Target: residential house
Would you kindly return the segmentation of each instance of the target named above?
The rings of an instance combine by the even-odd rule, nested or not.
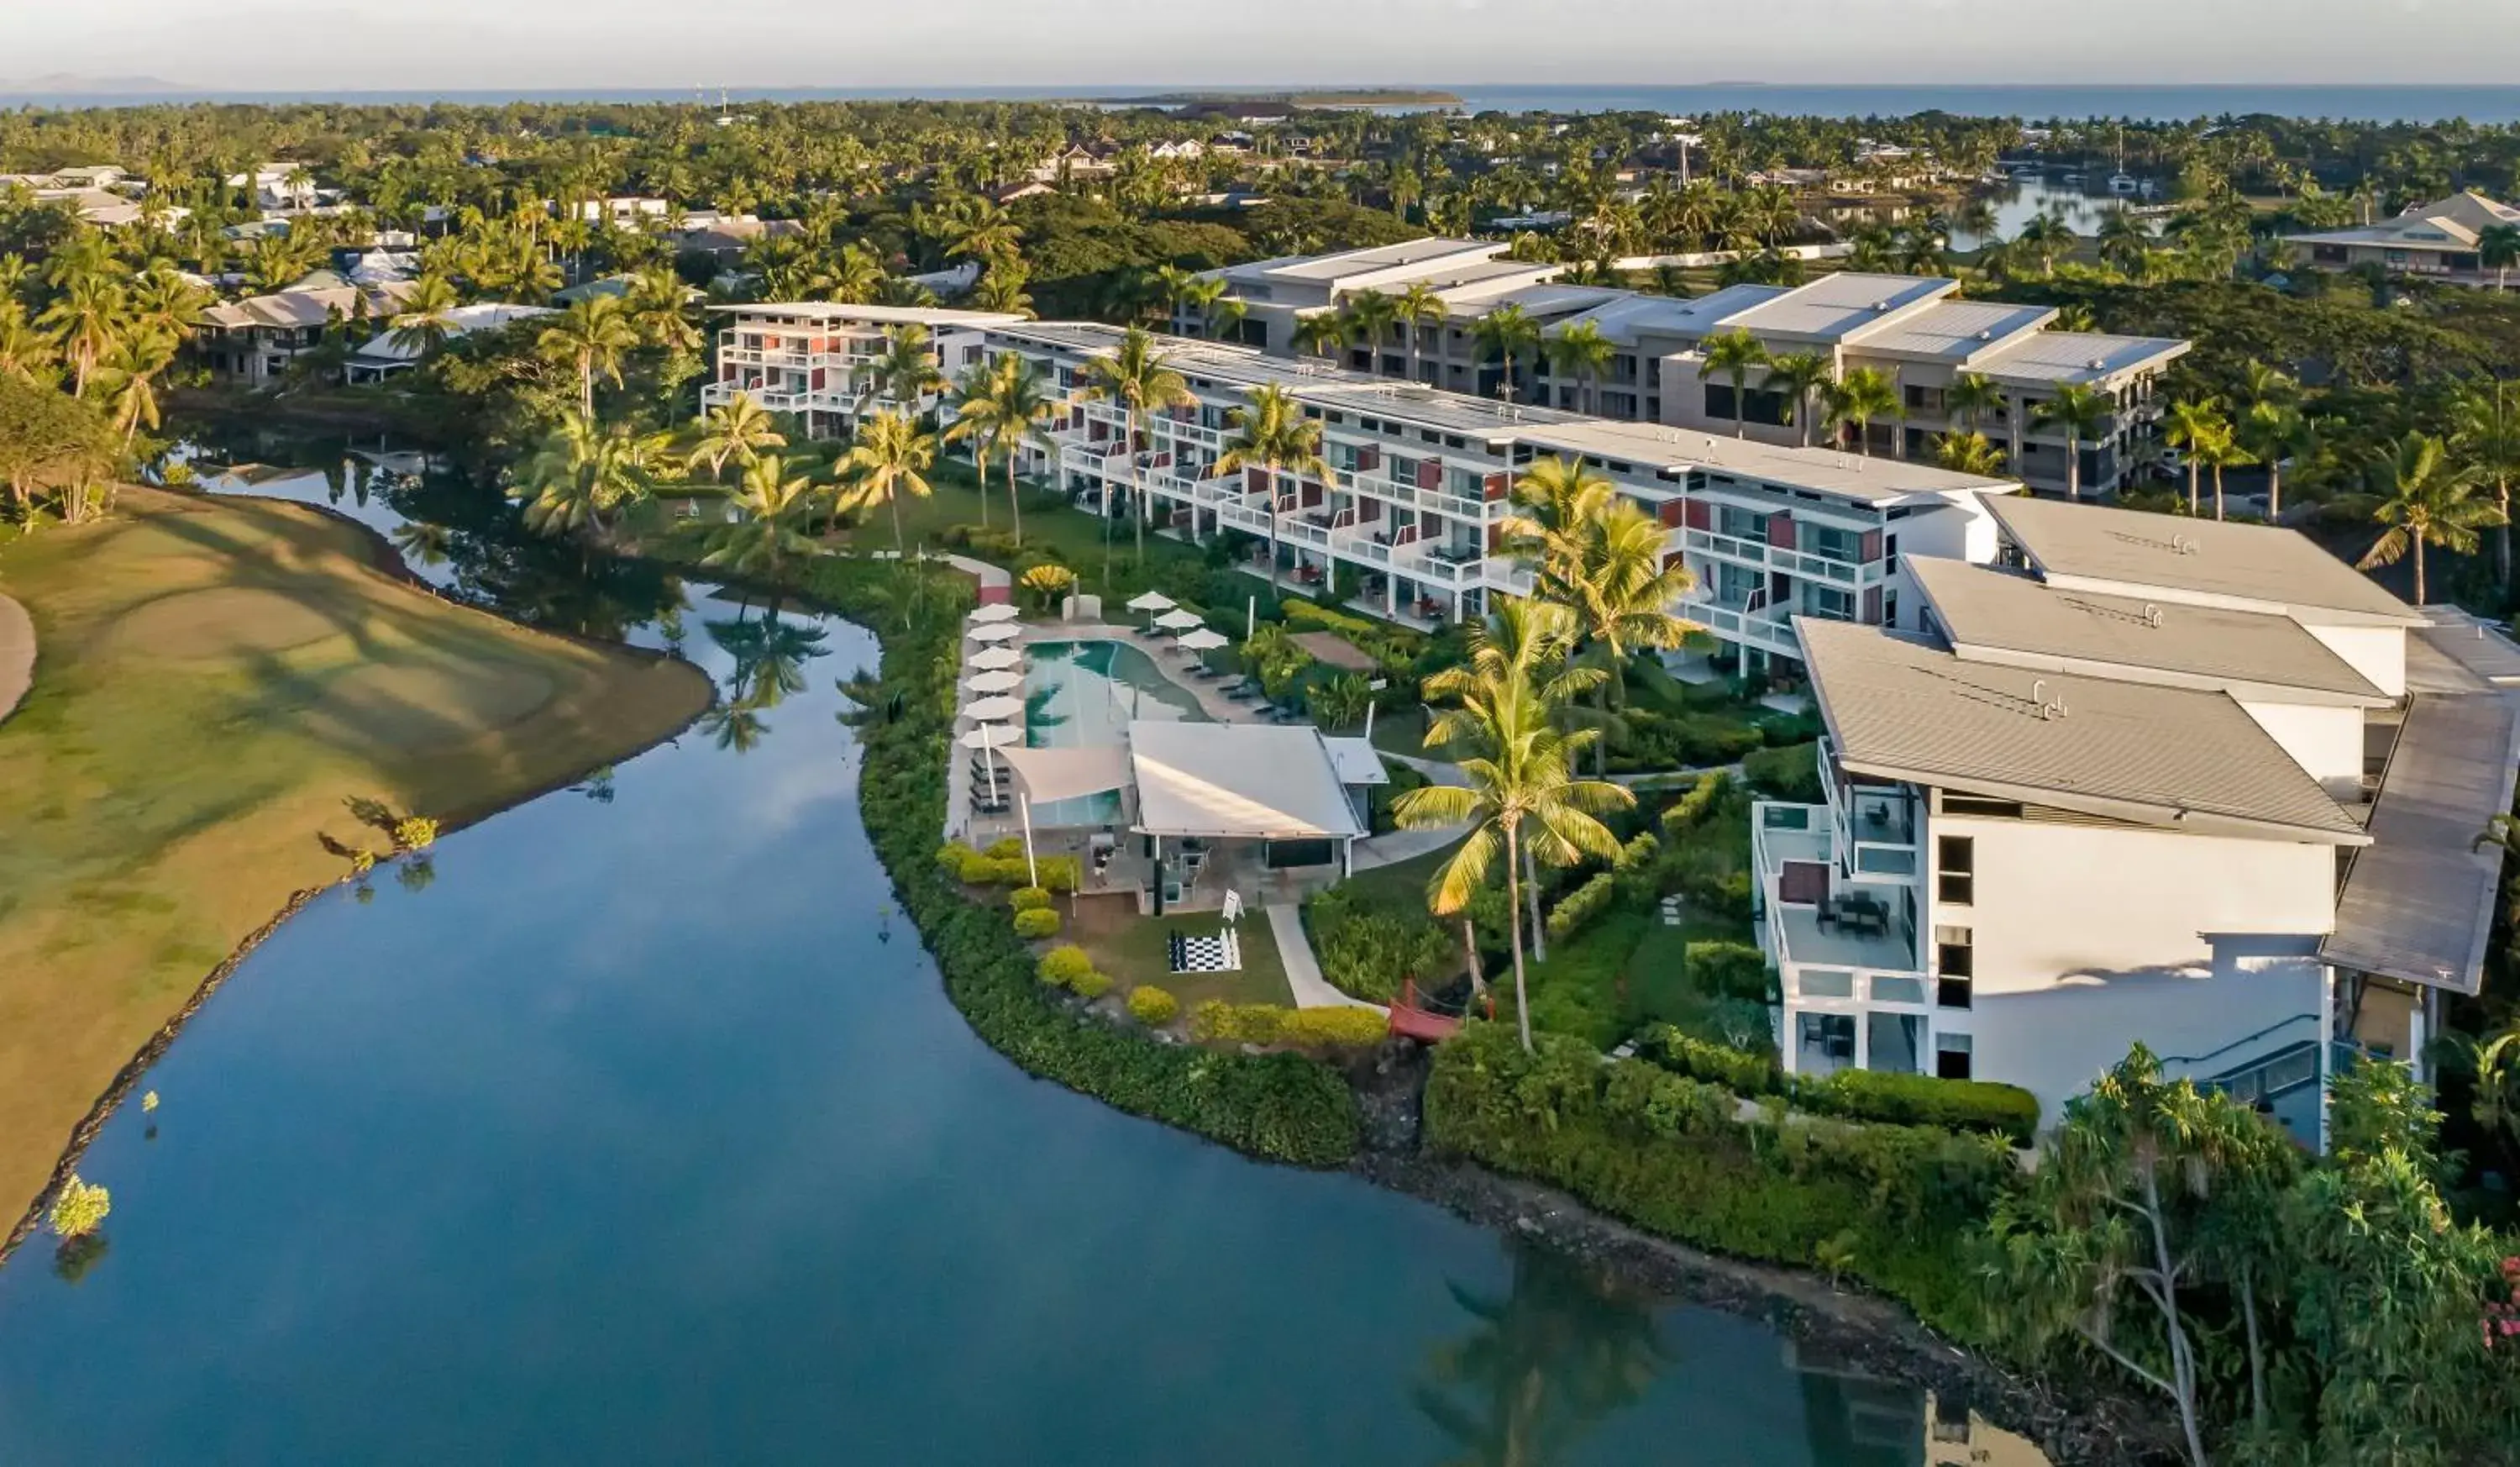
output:
[[[381,382],[417,366],[422,358],[421,346],[398,340],[399,332],[390,328],[374,336],[348,357],[344,365],[344,380],[353,385]],[[501,302],[486,302],[454,306],[436,316],[448,340],[558,313],[553,308]]]
[[[395,313],[412,288],[408,282],[387,282],[366,289],[328,276],[329,283],[300,285],[286,291],[212,305],[203,312],[202,327],[190,344],[217,381],[252,388],[274,386],[287,378],[292,360],[324,344],[337,331],[373,328],[365,324]]]
[[[2488,229],[2520,227],[2520,209],[2472,191],[2412,207],[2394,219],[2353,228],[2296,234],[2285,237],[2307,266],[2331,272],[2375,265],[2393,275],[2469,285],[2496,285],[2503,276],[2483,262],[2481,245]]]
[[[1855,1067],[2006,1081],[2038,1093],[2048,1118],[2138,1041],[2181,1076],[2255,1102],[2312,1146],[2322,1141],[2322,1091],[2336,1065],[2373,1057],[2421,1065],[2447,997],[2478,990],[2498,876],[2498,851],[2474,851],[2474,836],[2510,802],[2520,756],[2520,647],[2466,622],[2408,608],[2294,531],[2010,497],[1987,502],[1999,534],[1994,562],[1929,558],[1906,565],[1918,599],[1915,631],[1804,619],[1796,627],[1823,720],[1821,803],[1761,802],[1752,818],[1761,942],[1780,973],[1782,1055],[1798,1074]]]

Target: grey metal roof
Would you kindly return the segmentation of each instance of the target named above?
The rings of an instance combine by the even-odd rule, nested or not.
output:
[[[2210,833],[2361,846],[2363,831],[2229,696],[2222,693],[2022,669],[1964,661],[1938,647],[1875,627],[1801,617],[1793,622],[1840,762],[1856,773],[1998,796],[2142,824]]]
[[[1860,352],[1868,357],[1884,355],[1963,364],[1984,353],[1995,351],[2022,333],[2037,332],[2059,313],[2052,307],[1987,301],[1941,299],[1861,340]]]
[[[2338,905],[2335,932],[2322,942],[2320,956],[2337,966],[2469,994],[2479,991],[2503,853],[2499,846],[2474,847],[2492,817],[2509,810],[2520,766],[2520,721],[2506,698],[2497,693],[2466,696],[2419,695],[2412,701],[2367,824],[2373,845],[2355,855]]]
[[[1948,642],[1965,659],[1982,650],[2011,654],[2064,670],[2241,691],[2249,688],[2304,691],[2375,707],[2391,700],[2289,616],[2116,596],[2046,585],[2026,575],[1939,557],[1917,556],[1905,565],[1930,603]]]
[[[2316,609],[2385,622],[2413,625],[2424,619],[2415,611],[2297,531],[2271,527],[2210,521],[2054,500],[2018,497],[1988,502],[2005,531],[2048,579],[2074,578],[2137,589],[2137,594],[2180,593],[2176,599],[2215,598],[2226,604],[2263,609]]]
[[[1333,757],[1317,727],[1139,720],[1128,726],[1129,756],[1138,799],[1137,831],[1163,836],[1285,840],[1357,837],[1365,834],[1341,784]]]
[[[2187,341],[2056,331],[2020,334],[2013,343],[1973,363],[1972,369],[2003,384],[2034,387],[2099,383],[2142,367],[2163,365],[2189,350]]]
[[[1724,323],[1726,329],[1742,329],[1759,338],[1779,338],[1825,343],[1844,342],[1958,288],[1957,282],[1941,278],[1848,272],[1826,274],[1733,315]]]

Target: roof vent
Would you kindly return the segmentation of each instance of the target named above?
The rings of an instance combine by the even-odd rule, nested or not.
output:
[[[1990,329],[1981,329],[1975,335],[1975,339],[1981,343],[1992,342],[1992,333]]]
[[[2142,609],[2142,617],[2147,627],[2158,628],[2163,624],[2164,617],[2158,605],[2147,602]]]
[[[1885,298],[1873,301],[1871,308],[1877,312],[1885,312],[1891,308],[1891,302]]]
[[[2174,534],[2172,545],[2175,554],[2183,555],[2190,555],[2198,553],[2199,543],[2182,534]]]
[[[2065,717],[2068,711],[2061,697],[2041,705],[2040,715],[2043,721],[2055,721]]]
[[[2101,357],[2093,357],[2089,360],[2088,365],[2089,369],[2094,371],[2103,371],[2106,367],[2106,359]]]

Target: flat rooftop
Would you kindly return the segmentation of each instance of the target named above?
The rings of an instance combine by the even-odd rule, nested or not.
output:
[[[2024,574],[1939,557],[1911,557],[1906,568],[1922,591],[1948,642],[1964,661],[1985,653],[2005,654],[2002,660],[2110,677],[2123,668],[2137,680],[2171,682],[2233,692],[2275,690],[2318,695],[2319,700],[2377,707],[2392,701],[2289,616],[2131,598],[2049,586]]]
[[[2010,344],[2022,334],[2039,332],[2059,313],[2050,307],[1986,301],[1940,299],[1862,339],[1863,353],[1960,365]]]
[[[1727,318],[1723,328],[1744,330],[1760,338],[1782,338],[1815,343],[1840,344],[1917,306],[1958,290],[1958,281],[1943,278],[1842,272],[1824,275]]]
[[[2299,532],[2284,528],[2171,516],[2097,505],[2015,497],[1988,502],[2005,532],[2047,579],[2102,582],[2099,588],[2162,599],[2180,599],[2254,610],[2325,612],[2338,620],[2419,626],[2424,617]]]
[[[884,325],[905,324],[981,328],[1019,322],[1023,318],[1012,314],[934,307],[827,302],[764,303],[711,306],[713,312],[738,316],[805,322],[861,322]]]
[[[1573,319],[1589,321],[1616,344],[1635,344],[1645,335],[1693,340],[1715,331],[1731,316],[1786,293],[1786,288],[1752,284],[1725,287],[1703,297],[1685,298],[1636,293],[1621,293]]]
[[[2190,344],[2184,341],[2059,331],[2043,331],[2016,336],[2013,343],[1971,364],[1973,370],[2002,383],[2026,386],[2092,385],[2141,367],[2163,364],[2188,351]]]
[[[1329,284],[1347,276],[1421,264],[1482,259],[1502,252],[1505,247],[1495,242],[1431,237],[1395,244],[1305,256],[1292,256],[1230,268],[1229,275],[1302,280]]]
[[[2138,824],[2214,834],[2356,846],[2367,843],[2362,827],[2228,694],[1967,662],[1937,646],[1876,627],[1801,617],[1793,621],[1839,762],[1856,774],[1976,793]]]
[[[1915,494],[2007,494],[2019,488],[2017,481],[1977,478],[1912,461],[1860,455],[1824,448],[1799,448],[1711,433],[1647,424],[1575,417],[1561,423],[1522,427],[1517,436],[1537,448],[1672,469],[1698,468],[1868,503],[1878,503]]]
[[[2503,849],[2495,844],[2478,848],[2478,838],[2493,816],[2509,811],[2520,765],[2520,720],[2507,697],[2498,692],[2463,696],[2418,695],[2411,701],[2367,823],[2372,845],[2355,855],[2338,903],[2336,928],[2319,948],[2322,959],[2342,967],[2466,994],[2478,993],[2497,898]]]

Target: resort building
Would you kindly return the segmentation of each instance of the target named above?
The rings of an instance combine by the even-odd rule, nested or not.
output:
[[[350,328],[371,334],[377,321],[396,313],[412,288],[408,282],[388,282],[365,289],[322,273],[290,290],[212,305],[202,313],[202,326],[191,346],[220,382],[257,388],[282,382],[295,358],[322,345],[334,332]]]
[[[2259,1103],[2309,1145],[2321,1141],[2323,1084],[2338,1064],[2375,1057],[2421,1065],[2446,996],[2479,989],[2500,853],[2473,849],[2476,834],[2510,805],[2519,752],[2520,647],[2458,618],[2410,609],[2296,532],[2012,497],[1986,504],[1998,531],[1993,564],[1921,557],[1905,566],[1918,598],[1913,632],[1808,619],[1795,626],[1823,720],[1821,803],[1761,802],[1752,817],[1760,941],[1780,974],[1782,1055],[1801,1074],[1860,1067],[2010,1082],[2036,1092],[2048,1117],[2139,1040],[2182,1076]]]
[[[2331,272],[2375,265],[2391,274],[2475,286],[2502,284],[2508,264],[2487,263],[2495,239],[2510,240],[2509,234],[2498,236],[2493,231],[2520,229],[2520,210],[2472,191],[2410,208],[2396,218],[2360,227],[2286,236],[2304,265]]]
[[[342,368],[346,382],[353,385],[380,382],[419,365],[425,350],[424,339],[388,329],[373,337],[347,359]],[[519,321],[557,314],[554,308],[498,302],[452,306],[435,317],[444,340],[458,339],[479,331],[500,329]]]
[[[918,307],[834,303],[760,304],[718,307],[729,323],[719,332],[716,379],[702,386],[702,405],[716,407],[742,392],[768,410],[802,414],[810,436],[836,437],[850,433],[860,414],[882,410],[933,411],[942,393],[931,390],[907,402],[898,401],[871,378],[869,370],[884,356],[893,336],[914,327],[926,333],[930,360],[940,378],[948,381],[981,358],[983,331],[1015,323],[1021,318],[1008,314]]]
[[[2122,484],[2158,430],[2166,405],[2155,390],[2161,374],[2189,347],[2182,341],[2053,330],[2053,308],[1958,299],[1957,280],[1851,272],[1827,273],[1800,286],[1734,285],[1692,300],[1556,281],[1564,266],[1511,261],[1495,242],[1430,239],[1390,247],[1264,261],[1210,272],[1243,307],[1238,340],[1280,355],[1294,354],[1302,318],[1341,309],[1367,291],[1394,298],[1420,286],[1441,303],[1442,320],[1394,321],[1376,341],[1346,342],[1338,360],[1362,374],[1403,378],[1463,393],[1681,428],[1735,434],[1784,447],[1828,440],[1835,430],[1811,420],[1816,405],[1790,402],[1756,366],[1739,382],[1706,367],[1707,339],[1743,333],[1772,357],[1816,352],[1837,377],[1864,368],[1886,374],[1898,390],[1897,416],[1844,434],[1840,445],[1881,456],[1929,458],[1941,433],[1982,431],[2006,451],[2009,469],[2033,489],[2106,494]],[[2078,442],[2045,420],[2040,407],[2069,384],[2100,390],[2114,405],[2109,420]],[[1511,368],[1480,345],[1477,322],[1510,304],[1532,320],[1545,340]],[[1590,376],[1554,370],[1547,340],[1588,326],[1613,347],[1606,369]],[[1946,393],[1963,376],[1983,377],[1999,387],[2001,401],[1977,416],[1952,410]],[[1185,306],[1175,327],[1197,336],[1205,318]]]

